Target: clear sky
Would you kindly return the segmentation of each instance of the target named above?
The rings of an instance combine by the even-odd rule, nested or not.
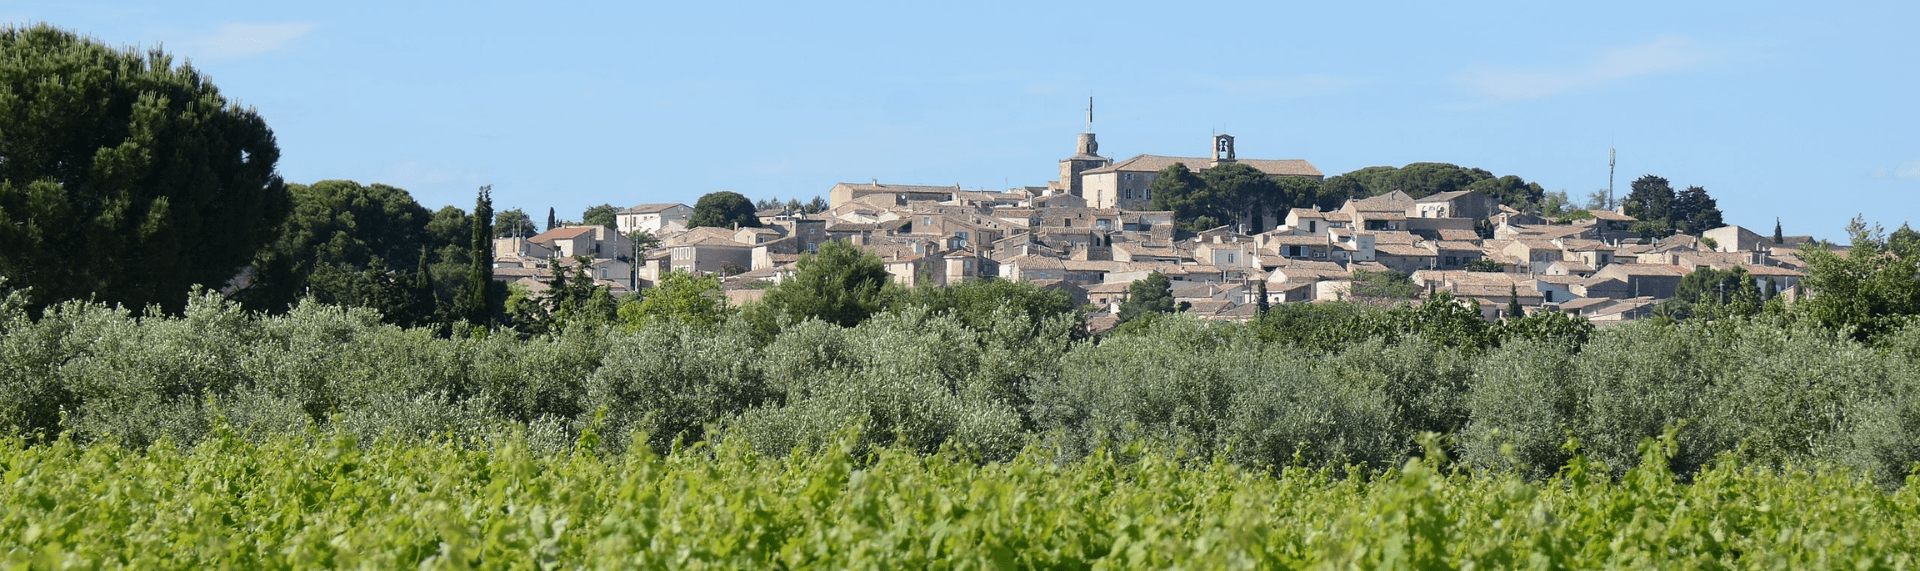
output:
[[[275,131],[283,153],[279,168],[289,182],[343,179],[399,185],[431,208],[451,204],[471,209],[476,186],[493,184],[496,208],[557,209],[570,219],[590,204],[688,203],[713,190],[734,190],[753,198],[812,198],[841,180],[960,185],[970,189],[1046,184],[1072,149],[1091,94],[1102,155],[1122,159],[1141,153],[1202,156],[1214,131],[1233,134],[1242,158],[1306,158],[1329,176],[1368,166],[1438,161],[1512,174],[1577,197],[1607,185],[1607,147],[1618,148],[1617,189],[1645,173],[1708,189],[1731,222],[1769,233],[1777,215],[1788,233],[1843,239],[1841,228],[1856,213],[1891,227],[1920,219],[1920,2],[1559,2],[1374,4],[1315,2],[1190,3],[1043,2],[587,2],[547,5],[522,2],[67,2],[0,2],[0,22],[48,22],[119,46],[161,46],[206,72],[227,96],[257,109]]]

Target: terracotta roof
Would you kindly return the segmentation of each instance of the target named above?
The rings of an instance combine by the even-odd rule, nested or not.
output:
[[[1377,244],[1374,249],[1378,254],[1402,257],[1434,257],[1435,253],[1424,248],[1403,244],[1397,244],[1390,243],[1386,244]]]
[[[1597,220],[1634,222],[1638,219],[1630,216],[1609,210],[1599,210],[1588,210],[1588,212],[1594,215]]]
[[[547,243],[556,240],[572,239],[594,231],[597,226],[568,226],[549,230],[527,239],[531,243]]]
[[[836,187],[844,186],[855,191],[878,193],[892,192],[897,193],[951,193],[960,191],[959,185],[947,186],[905,185],[870,183],[849,183],[844,182],[836,184]]]
[[[1454,199],[1478,191],[1468,190],[1462,190],[1458,191],[1452,191],[1432,194],[1416,200],[1416,203],[1430,203],[1450,201]]]
[[[707,237],[691,241],[681,242],[673,245],[673,247],[689,246],[708,247],[718,247],[749,248],[749,246],[733,240],[722,238]]]
[[[619,212],[621,214],[634,214],[655,213],[676,207],[686,208],[686,205],[678,203],[653,203],[651,204],[643,204],[637,205]]]
[[[1214,159],[1201,157],[1180,157],[1142,154],[1109,166],[1084,171],[1083,175],[1125,171],[1134,172],[1157,172],[1178,163],[1185,164],[1189,169],[1197,172],[1211,167]],[[1298,159],[1271,160],[1265,159],[1239,159],[1234,162],[1245,164],[1269,175],[1305,176],[1316,177],[1324,176],[1321,172],[1307,161]]]

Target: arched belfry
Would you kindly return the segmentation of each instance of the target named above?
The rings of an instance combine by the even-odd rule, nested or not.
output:
[[[1231,135],[1223,134],[1216,134],[1213,138],[1213,165],[1235,161],[1234,139]]]

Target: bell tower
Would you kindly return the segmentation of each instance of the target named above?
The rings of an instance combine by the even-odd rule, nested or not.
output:
[[[1235,162],[1234,139],[1231,135],[1221,134],[1216,134],[1213,138],[1213,166],[1217,166],[1222,163]]]

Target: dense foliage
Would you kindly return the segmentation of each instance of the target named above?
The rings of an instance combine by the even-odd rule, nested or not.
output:
[[[702,196],[696,203],[687,224],[688,228],[705,227],[757,227],[761,226],[752,202],[741,194],[730,191],[717,191]]]
[[[0,425],[39,441],[63,432],[80,441],[113,441],[138,447],[165,439],[188,444],[205,438],[220,414],[244,435],[298,434],[311,427],[338,428],[366,438],[485,434],[505,426],[525,426],[549,444],[570,440],[606,410],[602,433],[610,450],[625,450],[642,433],[657,450],[708,438],[714,427],[729,427],[746,444],[771,455],[821,446],[850,421],[862,428],[861,445],[900,445],[927,452],[954,445],[986,459],[1005,459],[1032,443],[1072,459],[1112,442],[1150,441],[1201,459],[1221,456],[1249,468],[1295,466],[1389,468],[1418,453],[1421,433],[1454,435],[1452,451],[1468,465],[1543,476],[1565,466],[1569,436],[1609,467],[1629,466],[1639,441],[1679,425],[1673,469],[1689,477],[1721,452],[1764,465],[1846,464],[1886,482],[1898,481],[1920,454],[1920,327],[1902,326],[1862,343],[1848,334],[1784,316],[1631,324],[1596,331],[1586,321],[1547,311],[1493,323],[1441,292],[1417,305],[1282,304],[1251,324],[1208,322],[1177,314],[1139,322],[1106,337],[1086,338],[1076,309],[1051,291],[1013,282],[980,282],[948,289],[893,290],[873,315],[847,327],[818,319],[784,320],[771,334],[744,318],[683,296],[664,296],[626,321],[605,317],[562,320],[543,334],[468,336],[384,324],[375,312],[302,303],[283,316],[256,315],[210,294],[196,299],[181,317],[145,317],[93,304],[62,304],[31,320],[20,295],[9,296],[0,329]]]
[[[567,451],[541,455],[531,435],[501,435],[475,446],[360,441],[339,433],[273,437],[256,444],[217,424],[214,436],[185,451],[163,446],[144,453],[67,441],[30,448],[17,439],[1,439],[0,533],[12,546],[0,558],[9,567],[468,569],[472,568],[1089,569],[1126,568],[1283,569],[1594,569],[1898,569],[1912,567],[1920,538],[1918,486],[1888,494],[1842,472],[1778,471],[1726,462],[1681,485],[1665,467],[1674,442],[1649,439],[1631,470],[1616,479],[1582,459],[1544,483],[1531,484],[1509,476],[1448,471],[1437,459],[1413,459],[1366,481],[1330,471],[1289,470],[1273,475],[1220,463],[1188,463],[1157,448],[1103,449],[1064,466],[1036,448],[1002,463],[981,464],[957,449],[926,456],[894,447],[863,455],[837,440],[819,450],[776,459],[738,446],[604,457],[593,434],[584,434]]]
[[[178,313],[191,286],[221,287],[246,265],[261,246],[272,241],[289,208],[288,194],[274,168],[280,154],[272,132],[253,110],[233,104],[198,71],[155,49],[145,53],[115,49],[69,32],[40,25],[0,28],[0,273],[19,285],[32,285],[32,308],[77,299],[123,304],[139,312],[152,308]]]

